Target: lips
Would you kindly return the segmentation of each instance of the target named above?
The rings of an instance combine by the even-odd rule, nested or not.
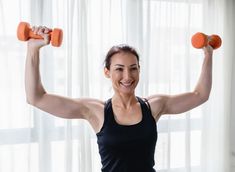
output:
[[[121,85],[125,87],[129,87],[133,85],[132,84],[135,82],[120,82]]]

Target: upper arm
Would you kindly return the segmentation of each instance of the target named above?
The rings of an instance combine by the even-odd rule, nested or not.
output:
[[[148,98],[151,108],[155,117],[164,114],[177,114],[185,112],[194,108],[205,102],[207,99],[202,98],[202,97],[199,93],[195,91],[196,92],[190,92],[181,94],[173,95],[158,95],[152,96]]]
[[[34,106],[42,110],[58,117],[70,119],[74,118],[87,119],[94,112],[100,107],[102,106],[103,102],[95,99],[84,99],[86,98],[75,99],[46,93],[38,99],[38,100],[31,104]]]

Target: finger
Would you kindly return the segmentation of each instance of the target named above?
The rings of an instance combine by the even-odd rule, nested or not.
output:
[[[49,44],[50,42],[50,34],[48,34],[44,33],[40,35],[43,37],[44,41],[45,44]]]
[[[36,34],[38,33],[39,28],[35,26],[34,27],[33,33]]]
[[[35,27],[35,26],[32,26],[32,30],[34,33]]]
[[[49,29],[45,26],[41,26],[40,28],[41,32],[45,33],[46,29],[47,30]]]
[[[43,33],[44,31],[44,30],[42,26],[37,26],[39,27],[34,26],[32,30],[34,33],[34,34],[38,34],[39,35]]]
[[[43,26],[44,32],[44,33],[48,33],[52,31],[52,29],[48,28],[45,26]]]
[[[40,35],[42,35],[44,32],[45,28],[43,26],[39,26],[38,28],[38,32],[36,32]]]
[[[32,29],[33,33],[36,34],[40,35],[44,33],[48,33],[52,31],[52,29],[48,28],[45,26],[40,26],[36,27],[38,26],[33,26]]]

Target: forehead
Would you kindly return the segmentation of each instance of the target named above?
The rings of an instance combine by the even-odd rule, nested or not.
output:
[[[137,58],[134,54],[130,53],[122,52],[120,53],[118,53],[112,56],[111,61],[111,65],[120,64],[125,65],[129,65],[138,64],[138,62]]]

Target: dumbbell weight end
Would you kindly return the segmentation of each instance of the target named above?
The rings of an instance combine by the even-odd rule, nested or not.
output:
[[[194,34],[191,39],[191,42],[194,48],[198,48],[198,49],[202,48],[207,45],[208,39],[206,35],[203,33],[199,32],[195,34]]]

